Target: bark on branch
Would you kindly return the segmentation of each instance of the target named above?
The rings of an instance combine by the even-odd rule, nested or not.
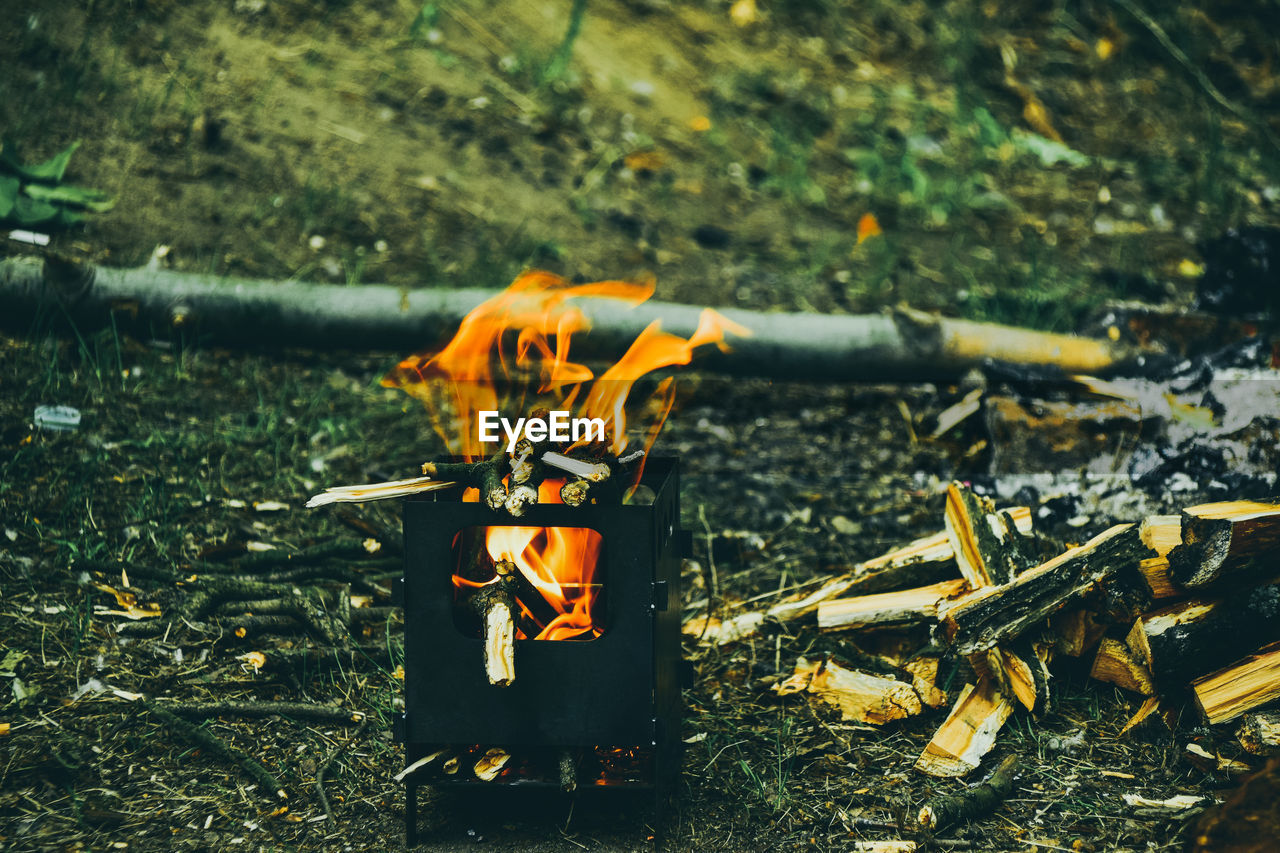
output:
[[[414,352],[448,337],[467,313],[494,293],[479,289],[402,288],[384,285],[349,287],[291,282],[272,282],[147,269],[92,268],[30,258],[0,260],[0,317],[25,330],[36,316],[66,316],[82,328],[110,326],[114,310],[117,326],[142,335],[184,334],[229,344],[361,348]],[[727,309],[720,313],[752,330],[752,336],[732,339],[730,352],[709,351],[698,361],[700,368],[739,375],[818,380],[930,380],[956,377],[988,360],[1059,368],[1068,373],[1109,374],[1152,354],[1106,341],[940,317],[909,310],[864,316],[772,313]],[[575,355],[615,360],[652,320],[661,319],[663,330],[688,337],[699,326],[700,307],[651,301],[637,310],[611,299],[581,306],[591,323],[591,333],[575,339]]]

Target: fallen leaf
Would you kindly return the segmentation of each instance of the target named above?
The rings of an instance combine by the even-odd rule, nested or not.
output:
[[[646,171],[655,172],[661,169],[665,164],[665,157],[661,151],[654,149],[635,151],[624,156],[624,166],[634,172]]]
[[[236,657],[236,659],[244,662],[247,666],[251,666],[256,673],[266,665],[266,655],[258,651],[253,651]]]
[[[882,229],[877,219],[871,212],[862,214],[857,224],[857,244],[860,245],[869,238],[883,234]]]

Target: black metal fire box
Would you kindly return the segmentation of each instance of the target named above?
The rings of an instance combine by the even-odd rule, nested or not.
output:
[[[519,520],[477,502],[463,502],[461,488],[412,497],[404,502],[405,575],[400,588],[405,615],[404,714],[397,722],[396,738],[405,744],[406,768],[435,753],[440,757],[405,775],[408,843],[417,842],[417,793],[419,786],[490,785],[630,789],[652,789],[660,799],[667,795],[680,767],[680,563],[689,539],[680,529],[678,461],[660,457],[647,460],[641,486],[652,490],[652,504],[533,505]],[[601,540],[596,573],[603,593],[603,632],[589,640],[517,639],[514,654],[515,679],[508,687],[489,684],[483,662],[483,639],[459,624],[453,575],[459,563],[459,542],[476,529],[507,526],[549,528],[590,528]],[[477,759],[495,747],[511,755],[498,777],[484,782],[473,769]]]

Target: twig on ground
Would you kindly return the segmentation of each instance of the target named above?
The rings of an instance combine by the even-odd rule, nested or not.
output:
[[[1117,5],[1124,9],[1144,26],[1170,55],[1176,61],[1186,70],[1205,93],[1225,110],[1259,131],[1276,150],[1280,150],[1280,142],[1267,124],[1242,106],[1226,98],[1207,76],[1170,37],[1154,18],[1130,0],[1113,0]]]
[[[324,792],[323,783],[327,771],[338,756],[343,753],[357,740],[362,736],[369,726],[373,718],[366,715],[358,728],[343,744],[332,750],[318,771],[314,782],[317,795],[328,819],[331,823],[335,821],[328,799]]]
[[[365,713],[337,707],[295,702],[271,701],[248,701],[225,700],[200,702],[164,703],[161,707],[179,716],[202,717],[230,716],[243,717],[262,717],[276,715],[320,722],[339,723],[367,722],[368,717]]]

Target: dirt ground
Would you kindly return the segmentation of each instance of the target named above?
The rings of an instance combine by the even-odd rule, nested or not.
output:
[[[657,273],[659,298],[702,304],[843,313],[898,305],[1045,328],[1076,329],[1113,298],[1192,305],[1208,239],[1231,227],[1278,225],[1277,40],[1253,4],[1184,5],[1147,14],[1130,0],[1052,4],[962,2],[462,2],[247,0],[186,4],[162,0],[0,3],[0,119],[6,151],[31,164],[81,140],[66,179],[110,193],[115,207],[53,237],[48,252],[99,262],[348,284],[500,287],[531,264],[584,280]],[[313,512],[301,504],[324,486],[404,477],[442,449],[418,403],[377,381],[404,353],[230,351],[176,339],[136,340],[106,331],[56,336],[26,320],[0,339],[0,718],[0,847],[17,850],[378,850],[403,844],[402,751],[388,733],[400,700],[401,619],[387,595],[401,564],[395,502]],[[1076,542],[1116,521],[1210,499],[1275,495],[1275,419],[1255,424],[1249,468],[1175,454],[1141,431],[1121,442],[1108,487],[1062,498],[1062,480],[1093,481],[1027,442],[1010,456],[974,423],[930,439],[937,417],[972,386],[837,386],[696,376],[655,449],[683,458],[683,526],[695,535],[682,593],[686,619],[738,613],[940,528],[944,484],[955,478],[1036,507],[1046,544]],[[861,840],[899,838],[902,810],[967,783],[929,779],[911,767],[940,720],[939,712],[872,729],[770,689],[802,655],[867,660],[864,637],[777,626],[725,647],[685,641],[695,680],[685,694],[684,771],[660,834],[645,802],[431,798],[424,806],[425,850],[842,850]],[[1088,679],[1086,663],[1057,663],[1050,711],[1011,719],[989,761],[1019,757],[1018,790],[993,815],[938,838],[937,849],[1182,850],[1203,810],[1130,809],[1120,795],[1225,797],[1238,777],[1187,762],[1186,742],[1246,761],[1228,729],[1152,723],[1121,735],[1136,698]],[[272,594],[312,582],[368,598],[349,647],[339,654],[291,615],[198,599],[236,576],[272,585]],[[323,719],[208,712],[184,727],[155,710],[167,702],[302,702],[336,709]],[[35,429],[37,406],[74,405],[83,418],[74,432]],[[243,756],[279,781],[289,799],[276,799]],[[1150,457],[1158,474],[1114,490]],[[223,756],[192,730],[210,733],[235,752]],[[30,254],[32,246],[6,239],[0,254]],[[131,607],[161,614],[134,623]]]
[[[313,353],[251,355],[150,346],[104,333],[82,341],[5,339],[2,471],[5,675],[3,833],[7,849],[378,849],[400,845],[404,795],[392,777],[404,761],[387,731],[398,706],[399,614],[389,610],[357,625],[352,653],[305,653],[325,644],[295,622],[257,624],[235,603],[198,620],[193,598],[228,573],[286,585],[329,578],[387,604],[386,578],[398,575],[396,502],[358,505],[346,514],[301,508],[304,498],[330,483],[362,482],[400,475],[440,449],[417,403],[376,383],[395,358]],[[657,446],[684,458],[683,526],[696,534],[682,592],[688,620],[707,613],[707,566],[716,566],[722,616],[770,599],[940,527],[942,485],[955,476],[1000,489],[972,432],[913,442],[965,388],[783,385],[702,377]],[[879,728],[849,724],[802,697],[777,698],[769,688],[804,654],[867,660],[869,638],[793,627],[725,646],[686,643],[696,680],[686,694],[684,769],[661,843],[670,850],[845,849],[859,838],[895,838],[900,810],[966,782],[931,780],[911,768],[939,720],[937,712]],[[1120,736],[1136,698],[1086,678],[1085,663],[1055,665],[1052,709],[1036,718],[1021,713],[1004,729],[992,761],[1014,753],[1022,766],[1018,792],[990,818],[948,834],[963,849],[1028,849],[1027,843],[1099,850],[1181,849],[1196,813],[1129,810],[1119,796],[1221,795],[1233,778],[1189,764],[1181,748],[1187,740],[1244,759],[1229,730],[1149,726]],[[423,805],[429,850],[628,850],[653,844],[648,803],[544,799],[469,802],[444,793]],[[196,723],[273,773],[290,797],[277,803],[239,763],[212,752],[142,705],[137,693],[153,701],[302,701],[344,709],[335,720],[211,713]],[[1111,523],[1105,501],[1044,500],[1038,523],[1049,542],[1075,541]],[[76,432],[31,430],[32,409],[48,399],[79,407],[84,419]],[[148,634],[127,635],[122,573],[127,573],[134,606],[161,610]],[[1162,481],[1121,505],[1129,512],[1153,511],[1170,501]],[[1260,496],[1275,480],[1233,481],[1234,494]],[[1175,495],[1179,503],[1220,496],[1223,483]],[[370,555],[359,543],[360,530],[380,533],[386,551]],[[328,821],[314,785],[322,767],[334,822]],[[352,710],[370,715],[365,728],[341,719]]]

